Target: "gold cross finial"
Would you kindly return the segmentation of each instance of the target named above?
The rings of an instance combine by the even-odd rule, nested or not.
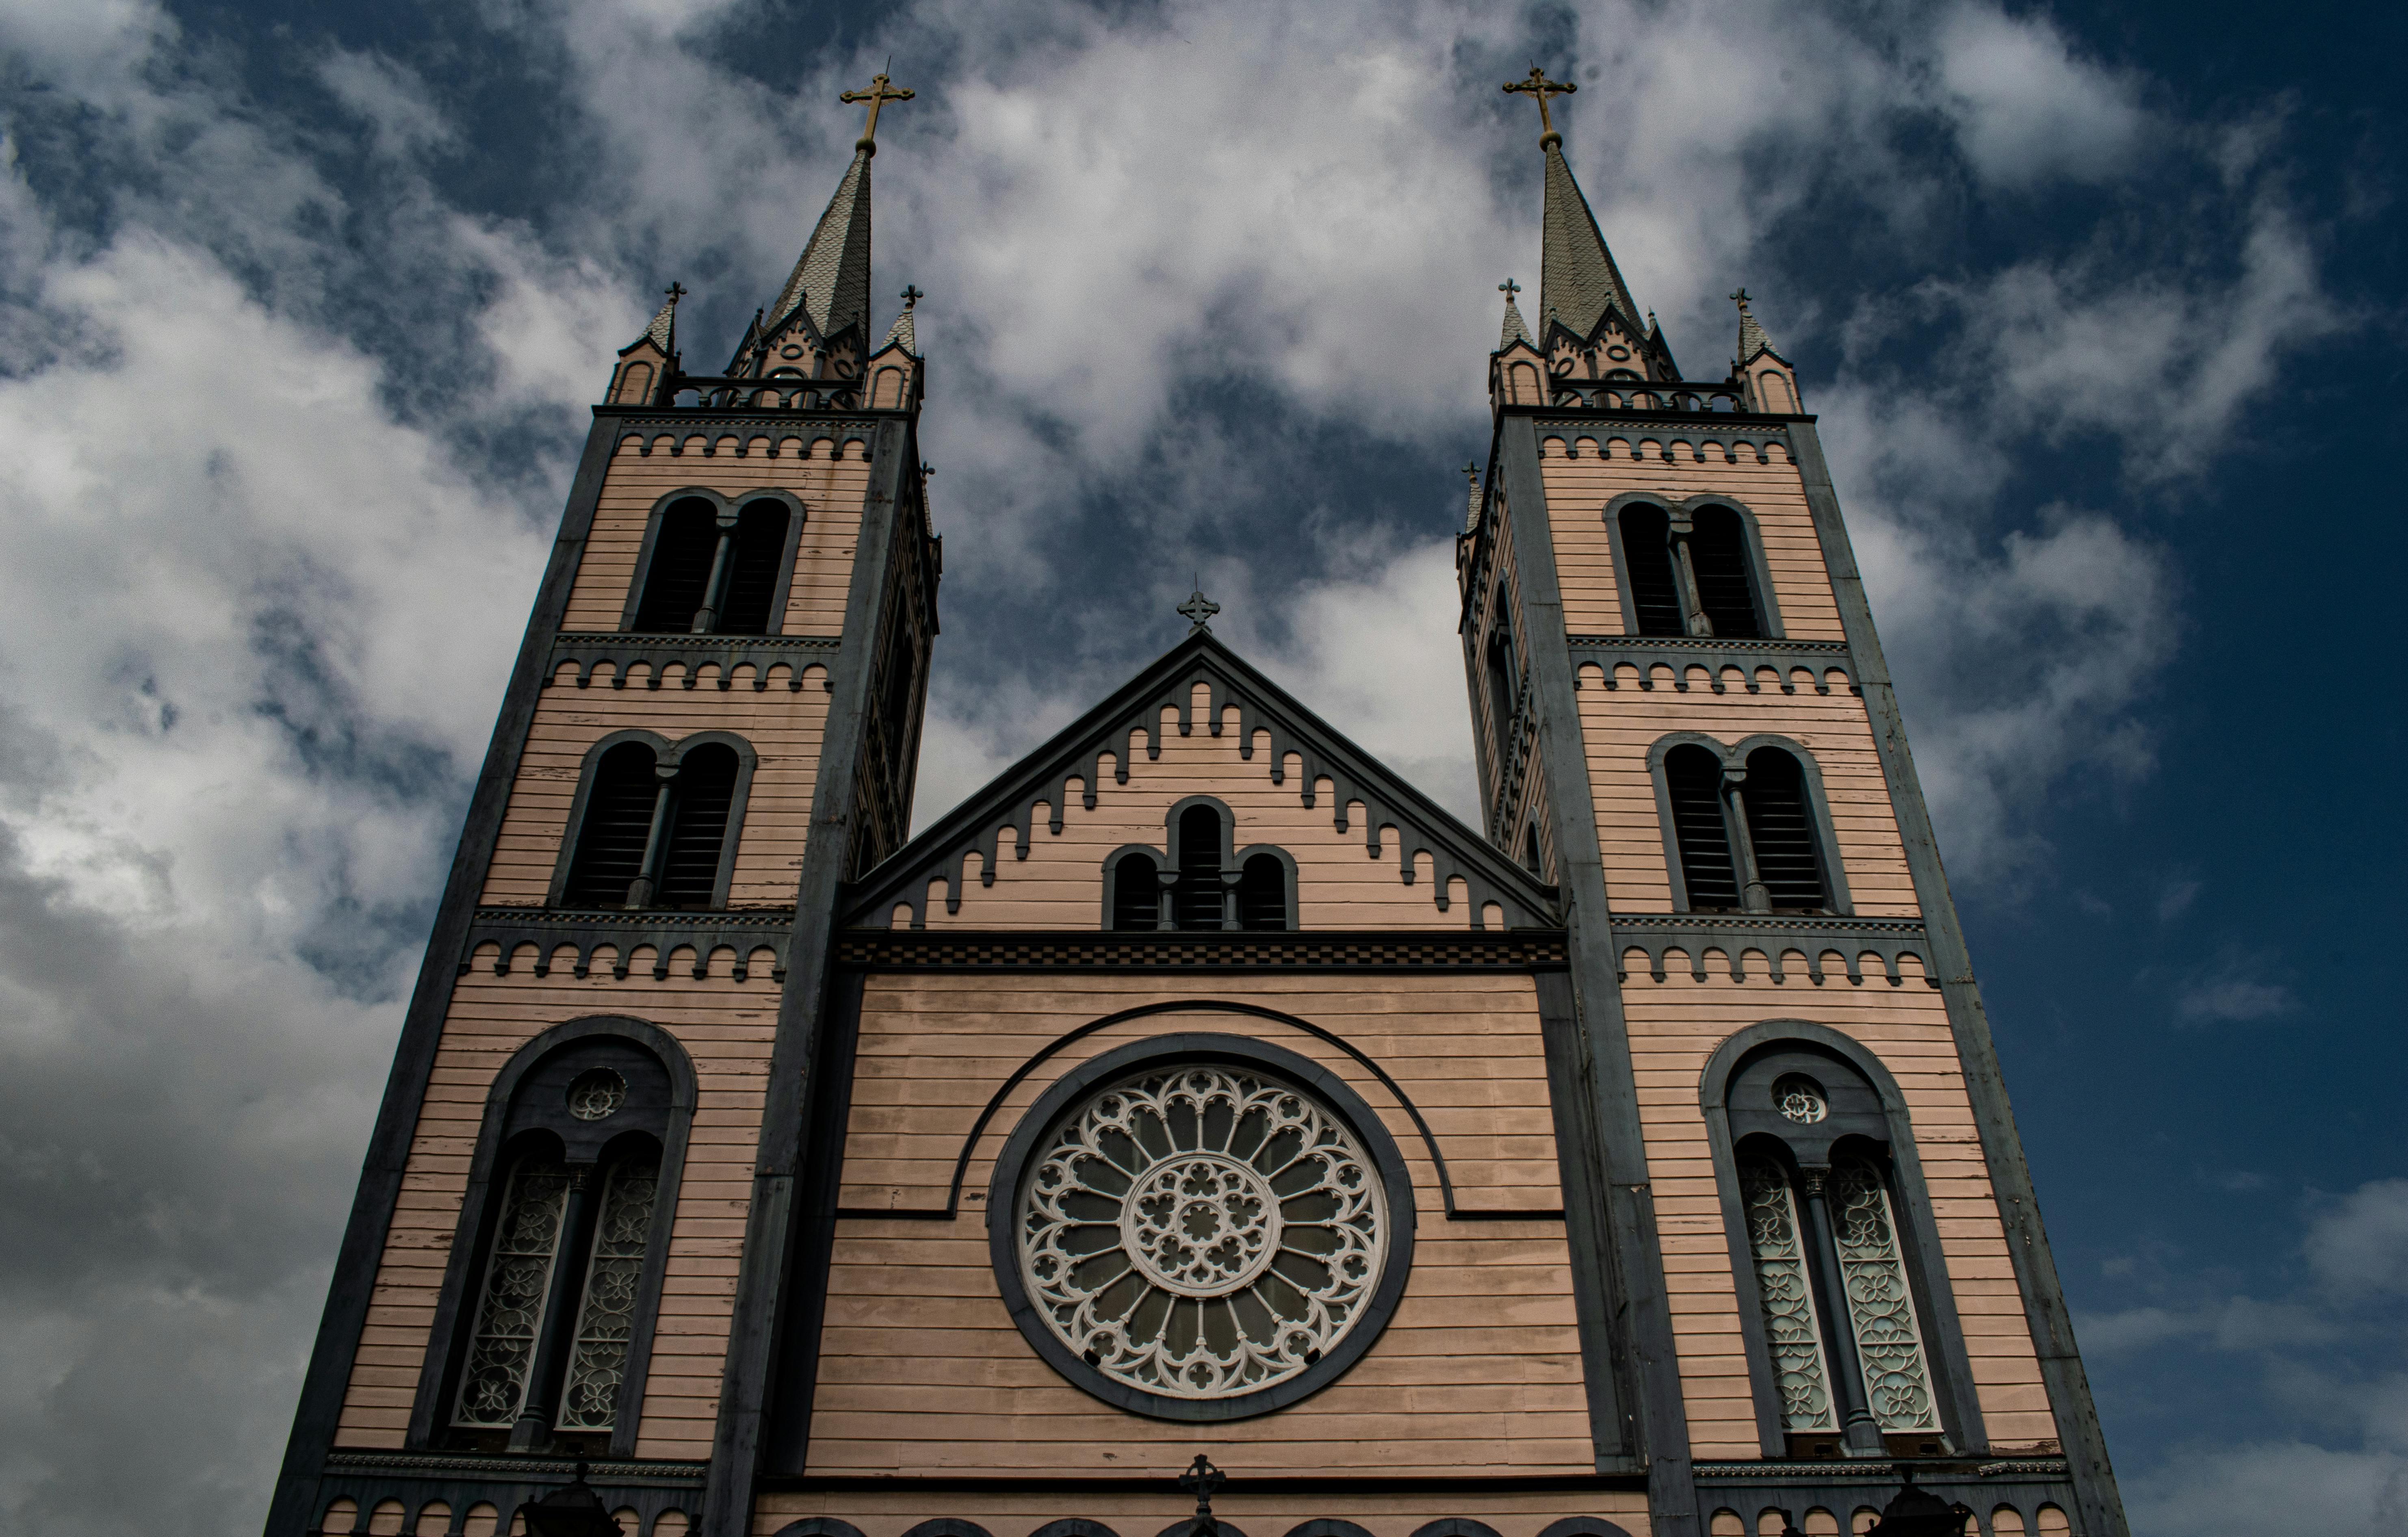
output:
[[[1751,297],[1744,289],[1741,288],[1733,292],[1729,296],[1742,310],[1746,309]]]
[[[911,89],[892,87],[889,76],[882,72],[874,76],[870,89],[864,91],[849,90],[841,93],[840,100],[848,104],[868,102],[868,109],[864,133],[855,149],[875,154],[874,136],[882,106],[888,102],[912,100],[915,93]]]
[[[1561,135],[1553,129],[1548,101],[1549,96],[1575,92],[1578,85],[1570,82],[1557,82],[1547,79],[1541,68],[1534,65],[1524,81],[1505,83],[1503,90],[1509,93],[1527,94],[1537,101],[1541,116],[1542,129],[1541,147],[1551,142],[1561,143]]]

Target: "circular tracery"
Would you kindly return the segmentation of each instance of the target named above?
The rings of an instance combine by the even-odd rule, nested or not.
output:
[[[1196,1064],[1147,1070],[1113,1082],[1077,1103],[1039,1143],[1021,1183],[1015,1219],[1022,1279],[1046,1327],[1091,1368],[1121,1385],[1176,1399],[1223,1399],[1255,1393],[1305,1373],[1358,1325],[1380,1281],[1390,1238],[1381,1178],[1359,1140],[1331,1109],[1300,1088],[1254,1069]]]

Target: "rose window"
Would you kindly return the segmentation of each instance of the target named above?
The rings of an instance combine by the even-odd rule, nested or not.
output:
[[[1379,1285],[1391,1235],[1380,1171],[1353,1130],[1313,1095],[1253,1068],[1192,1065],[1139,1071],[1085,1097],[1037,1144],[1022,1179],[1015,1216],[1022,1280],[1042,1323],[1090,1368],[1126,1386],[1175,1399],[1228,1399],[1273,1386],[1308,1371],[1361,1323]]]

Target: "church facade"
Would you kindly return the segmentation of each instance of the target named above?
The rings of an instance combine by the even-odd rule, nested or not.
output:
[[[926,377],[910,307],[877,333],[869,295],[871,135],[866,134],[791,277],[717,375],[683,371],[670,300],[618,359],[580,463],[407,1017],[274,1500],[267,1532],[583,1537],[1693,1537],[1919,1530],[2122,1537],[2123,1514],[1882,654],[1800,382],[1746,305],[1727,375],[1690,381],[1629,293],[1548,123],[1537,324],[1512,286],[1487,376],[1495,434],[1456,543],[1462,639],[1485,826],[1467,827],[1222,644],[1198,594],[1185,639],[983,790],[908,835],[941,569],[916,437]]]

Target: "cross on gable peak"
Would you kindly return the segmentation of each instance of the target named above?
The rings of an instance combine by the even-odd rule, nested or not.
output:
[[[1201,592],[1200,582],[1187,600],[1174,610],[1191,621],[1190,636],[1211,633],[1208,620],[1221,610],[1221,606],[1211,601]]]

